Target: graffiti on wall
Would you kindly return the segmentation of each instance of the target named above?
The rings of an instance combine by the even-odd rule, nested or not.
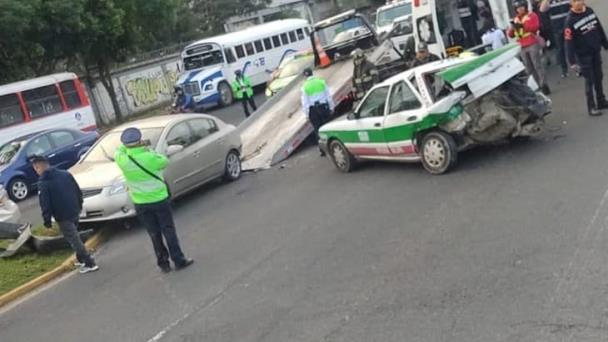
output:
[[[130,99],[135,107],[139,107],[151,105],[172,97],[173,87],[178,77],[177,71],[173,70],[168,70],[164,71],[159,68],[157,70],[145,73],[127,81],[125,85],[126,94]]]

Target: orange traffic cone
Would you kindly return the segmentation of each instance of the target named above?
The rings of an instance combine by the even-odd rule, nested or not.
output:
[[[322,47],[318,38],[316,38],[315,41],[316,49],[319,56],[319,66],[323,68],[324,67],[328,66],[332,63],[330,59]]]

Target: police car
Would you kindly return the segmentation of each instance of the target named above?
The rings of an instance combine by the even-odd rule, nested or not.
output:
[[[523,73],[525,68],[517,58],[521,48],[517,45],[513,44],[481,56],[470,56],[444,60],[424,65],[399,74],[373,87],[351,114],[320,127],[319,144],[340,171],[351,172],[358,161],[371,160],[409,162],[421,162],[426,170],[433,174],[444,174],[456,164],[458,152],[473,146],[516,137],[529,137],[542,133],[544,122],[543,118],[550,112],[550,100],[538,91],[538,86],[525,83],[529,80]]]

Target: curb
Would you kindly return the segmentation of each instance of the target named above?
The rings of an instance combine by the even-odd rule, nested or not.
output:
[[[18,287],[0,296],[0,308],[6,305],[44,285],[63,274],[74,269],[74,265],[73,264],[76,259],[74,255],[72,255],[65,260],[61,265]],[[104,240],[107,234],[104,234],[104,230],[101,230],[94,234],[90,239],[86,241],[85,246],[88,250],[95,250]]]

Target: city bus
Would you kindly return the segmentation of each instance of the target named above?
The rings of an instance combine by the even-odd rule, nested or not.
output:
[[[93,111],[83,85],[75,74],[65,72],[31,79],[3,85],[0,86],[0,146],[7,142],[19,137],[48,129],[59,128],[72,128],[84,131],[96,130],[96,123]]]
[[[230,84],[234,79],[234,73],[237,69],[250,78],[253,86],[266,83],[270,78],[271,74],[279,65],[285,57],[295,52],[311,48],[311,42],[309,38],[310,28],[308,21],[301,19],[286,19],[266,23],[235,32],[201,40],[187,46],[181,54],[183,73],[176,83],[183,88],[185,93],[192,95],[198,108],[216,105],[225,106],[234,102]]]

